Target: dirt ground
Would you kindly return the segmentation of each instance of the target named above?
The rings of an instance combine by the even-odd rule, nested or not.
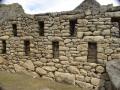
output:
[[[83,90],[78,87],[76,87],[72,85],[63,84],[48,80],[44,79],[37,78],[35,79],[29,76],[19,73],[13,74],[5,72],[0,72],[0,88],[1,86],[0,90]]]

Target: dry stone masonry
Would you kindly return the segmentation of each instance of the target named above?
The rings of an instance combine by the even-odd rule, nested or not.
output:
[[[31,15],[25,14],[21,6],[17,4],[7,5],[1,5],[0,10],[0,54],[1,58],[0,65],[0,71],[6,71],[14,73],[15,72],[23,72],[34,77],[40,77],[49,79],[70,84],[76,85],[80,87],[87,88],[90,90],[113,90],[113,88],[105,68],[107,62],[113,60],[120,60],[120,7],[114,7],[111,5],[103,6],[94,0],[86,0],[74,10],[65,12],[60,12],[50,13]]]

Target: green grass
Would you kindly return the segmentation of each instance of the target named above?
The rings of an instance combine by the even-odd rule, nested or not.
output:
[[[0,72],[0,85],[3,89],[4,90],[83,90],[78,87],[76,87],[72,85],[63,84],[48,80],[44,79],[37,78],[35,79],[29,76],[19,73],[13,74],[5,72]]]

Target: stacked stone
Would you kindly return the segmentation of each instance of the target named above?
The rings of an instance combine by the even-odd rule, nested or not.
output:
[[[7,60],[5,64],[0,65],[0,70],[4,70],[10,72],[23,72],[34,77],[39,77],[46,78],[60,82],[65,82],[70,84],[77,85],[83,88],[89,88],[89,90],[99,90],[97,89],[103,90],[107,89],[110,90],[111,83],[109,79],[105,70],[105,66],[106,62],[111,60],[120,59],[120,53],[119,55],[120,50],[119,45],[120,47],[119,39],[114,32],[118,33],[118,28],[114,27],[111,21],[111,17],[118,17],[120,14],[120,12],[107,12],[93,15],[91,10],[86,10],[84,13],[80,14],[80,11],[75,11],[56,13],[50,13],[31,16],[32,15],[27,15],[25,14],[3,22],[0,28],[0,53],[2,53],[2,40],[6,40],[6,54],[0,54],[3,57]],[[97,61],[93,63],[89,62],[88,57],[88,43],[90,42],[96,42],[97,44]],[[75,26],[77,32],[75,36],[74,37],[70,36],[70,25],[68,21],[72,19],[77,19],[77,23]],[[58,41],[59,43],[59,57],[57,58],[53,58],[53,53],[52,42],[54,41]],[[24,45],[24,40],[29,40],[30,42],[30,54],[26,56],[25,54]],[[39,33],[39,28],[38,21],[44,21],[44,36],[40,36]],[[17,26],[17,36],[14,36],[13,33],[12,24],[16,24]]]

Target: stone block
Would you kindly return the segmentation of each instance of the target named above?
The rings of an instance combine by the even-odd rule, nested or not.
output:
[[[98,66],[97,65],[96,70],[98,73],[103,73],[105,71],[104,67],[100,66]]]
[[[86,62],[87,60],[87,56],[79,56],[81,57],[77,57],[76,56],[75,61],[83,62]]]
[[[44,66],[43,65],[43,63],[39,61],[35,61],[34,64],[38,67]]]
[[[92,78],[91,80],[91,84],[98,86],[100,83],[100,79],[96,78]]]
[[[1,36],[0,39],[5,40],[9,39],[9,36]]]
[[[48,72],[43,69],[39,67],[37,69],[36,67],[36,72],[40,75],[46,75],[47,73]]]
[[[23,65],[26,69],[33,70],[33,72],[35,68],[33,62],[31,60],[27,60],[29,61],[26,61]]]
[[[42,68],[46,70],[47,71],[52,72],[57,70],[57,68],[53,66],[43,66]]]
[[[66,68],[68,69],[67,70],[71,73],[75,74],[79,74],[79,72],[78,68],[77,68],[74,66],[70,66]]]
[[[76,81],[76,83],[78,86],[87,90],[90,89],[88,90],[93,90],[93,85],[91,85],[91,84],[80,81]]]
[[[85,77],[81,75],[76,75],[76,80],[79,81],[83,81],[84,82],[85,81]]]
[[[7,64],[7,60],[0,56],[0,64]]]
[[[110,29],[106,30],[104,30],[102,31],[102,35],[110,35]]]
[[[17,64],[14,64],[15,71],[18,72],[22,72],[26,69],[25,68]]]
[[[106,55],[102,53],[98,53],[97,56],[98,60],[99,59],[107,60],[107,55]]]
[[[112,54],[113,52],[113,50],[111,49],[105,49],[105,54]]]
[[[85,41],[92,42],[103,42],[104,38],[103,36],[85,36],[84,39]]]
[[[83,32],[77,32],[77,37],[81,39],[83,38],[84,34]]]
[[[68,61],[68,57],[64,56],[61,56],[59,57],[60,61]]]
[[[80,69],[80,73],[85,76],[87,76],[87,71],[83,69]]]
[[[93,35],[98,36],[100,36],[101,32],[102,31],[95,31],[94,30]]]
[[[67,73],[57,72],[55,72],[55,77],[56,81],[61,82],[62,82],[75,85],[75,76],[71,74]]]

